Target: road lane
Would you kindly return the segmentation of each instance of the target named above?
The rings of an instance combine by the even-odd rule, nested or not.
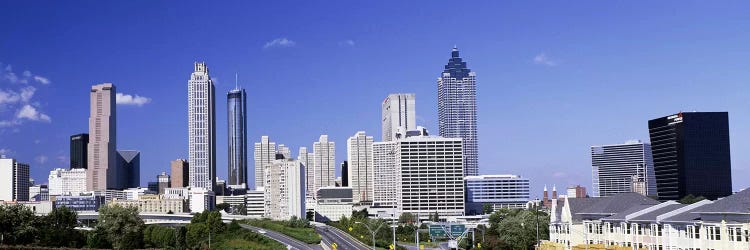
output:
[[[336,243],[337,245],[337,249],[346,250],[367,250],[371,248],[351,237],[347,234],[335,228],[328,226],[316,226],[315,228],[316,232],[322,236],[324,240],[324,244],[331,245],[329,244]]]
[[[239,225],[244,228],[260,234],[260,230],[266,231],[263,235],[279,242],[291,249],[300,250],[321,250],[322,248],[318,245],[310,245],[300,241],[292,238],[281,233],[269,230],[251,226],[244,224]]]

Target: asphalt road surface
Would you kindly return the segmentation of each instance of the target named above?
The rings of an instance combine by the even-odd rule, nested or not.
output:
[[[320,250],[323,248],[318,245],[310,245],[287,236],[277,232],[259,228],[243,224],[240,226],[257,233],[261,230],[265,231],[263,235],[279,242],[285,245],[288,249],[299,250]]]
[[[352,238],[345,233],[335,228],[328,226],[316,226],[315,228],[316,232],[322,236],[323,240],[323,244],[330,247],[334,242],[337,246],[337,250],[367,250],[371,248],[356,240]]]

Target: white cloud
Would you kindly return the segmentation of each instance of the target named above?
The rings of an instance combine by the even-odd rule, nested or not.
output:
[[[50,84],[51,82],[48,78],[40,76],[36,75],[38,76],[34,76],[33,79],[38,82],[45,85]]]
[[[349,39],[348,40],[340,41],[339,44],[341,46],[353,46],[351,47],[355,46],[355,42],[353,40]]]
[[[131,95],[119,93],[117,93],[116,96],[116,104],[121,105],[132,105],[140,107],[152,101],[151,100],[150,98],[149,98],[137,95]]]
[[[42,113],[32,106],[28,104],[26,104],[19,110],[16,116],[16,118],[21,119],[26,119],[34,121],[40,121],[51,122],[51,118],[45,114]]]
[[[13,151],[9,149],[5,148],[0,148],[0,155],[6,155],[6,156],[13,153]]]
[[[549,66],[556,66],[560,63],[558,61],[550,57],[549,57],[544,53],[540,53],[533,58],[533,61],[535,64]]]
[[[296,45],[296,42],[293,41],[286,38],[278,38],[276,39],[275,39],[266,43],[263,48],[266,49],[274,47],[292,47]]]
[[[47,156],[41,155],[35,158],[36,161],[41,164],[45,164],[47,162],[48,158]]]
[[[13,104],[18,102],[21,100],[21,96],[17,93],[13,91],[10,90],[6,91],[0,89],[0,105],[7,104]]]

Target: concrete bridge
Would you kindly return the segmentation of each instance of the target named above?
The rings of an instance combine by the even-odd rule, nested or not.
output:
[[[139,213],[139,217],[144,220],[145,224],[189,224],[193,217],[193,214],[183,213],[170,214],[154,213]],[[78,221],[85,221],[98,220],[99,213],[95,211],[83,211],[78,213]],[[233,220],[255,219],[259,219],[259,216],[231,215],[222,213],[222,219],[224,223],[229,223]]]

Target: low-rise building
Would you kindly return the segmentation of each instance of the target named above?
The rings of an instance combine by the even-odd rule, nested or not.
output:
[[[21,202],[5,201],[0,201],[0,205],[14,205],[19,204],[24,206],[30,209],[35,215],[40,216],[46,215],[50,213],[53,209],[53,202],[49,201],[25,201]]]
[[[247,216],[261,217],[264,216],[265,210],[265,202],[264,198],[265,196],[261,186],[261,190],[248,190],[245,196],[246,200],[246,206]]]
[[[39,184],[41,185],[34,185],[29,188],[29,201],[48,201],[49,199],[49,191],[48,186],[44,184]]]
[[[87,194],[78,195],[56,196],[54,203],[54,207],[57,208],[64,206],[78,212],[85,211],[98,211],[100,207],[105,203],[105,197],[102,195],[96,195],[92,193]]]
[[[466,214],[469,215],[483,214],[484,206],[487,205],[491,206],[493,211],[499,210],[501,208],[525,208],[529,200],[530,192],[530,188],[529,179],[516,175],[480,175],[478,176],[470,176],[464,177],[466,196]]]
[[[215,208],[215,196],[214,192],[203,188],[191,188],[190,191],[190,199],[189,197],[190,211],[192,213],[200,213],[207,210],[210,211]]]
[[[352,198],[353,191],[352,187],[322,187],[317,190],[317,203],[315,209],[316,215],[314,220],[320,222],[337,221],[343,216],[351,216],[353,208],[353,196]]]
[[[124,206],[137,207],[141,213],[162,213],[166,214],[175,213],[183,213],[187,212],[187,201],[183,199],[165,199],[162,195],[149,194],[143,195],[137,200],[114,200],[108,204],[117,204]]]
[[[750,249],[750,196],[750,190],[746,190],[716,201],[703,200],[693,204],[682,204],[672,201],[661,203],[636,193],[624,193],[604,198],[567,198],[553,202],[550,227],[550,241],[545,243],[543,249],[570,249],[596,245],[610,247],[618,246],[631,248],[660,249]]]
[[[87,182],[86,173],[87,169],[80,168],[76,168],[68,170],[59,168],[50,171],[48,178],[48,187],[50,196],[67,195],[79,195],[84,192],[86,192]]]

